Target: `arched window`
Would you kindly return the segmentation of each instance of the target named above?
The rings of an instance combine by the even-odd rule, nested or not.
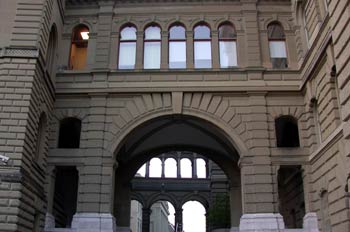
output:
[[[164,173],[166,178],[176,178],[177,176],[177,164],[176,160],[172,158],[169,158],[165,160],[165,164],[164,166],[165,170]]]
[[[268,25],[268,36],[270,52],[270,56],[272,65],[272,68],[279,69],[287,68],[288,67],[287,60],[287,54],[285,38],[285,34],[283,29],[281,25],[277,22],[273,22]]]
[[[73,33],[72,38],[70,55],[69,66],[70,69],[75,70],[80,70],[85,69],[86,65],[87,57],[87,52],[89,36],[89,30],[87,26],[83,25],[79,25],[73,29]]]
[[[54,67],[56,53],[57,43],[57,34],[56,27],[54,26],[52,26],[50,33],[47,49],[46,56],[46,68],[50,75],[51,74],[52,76],[52,72]]]
[[[298,147],[300,146],[299,139],[299,133],[297,120],[293,117],[289,116],[281,116],[275,120],[276,137],[277,141],[277,147]]]
[[[199,178],[207,178],[206,163],[204,159],[199,158],[197,159],[196,160],[197,176]]]
[[[58,148],[79,148],[80,144],[81,124],[81,120],[80,120],[76,118],[73,118],[69,117],[71,118],[66,118],[62,120],[61,120],[60,124],[59,137]]]
[[[145,32],[144,41],[144,69],[159,69],[160,67],[161,55],[161,30],[159,26],[150,26],[146,28]]]
[[[162,173],[162,161],[158,158],[153,158],[150,160],[149,173],[149,177],[161,177]]]
[[[179,25],[175,25],[170,28],[169,33],[169,68],[172,69],[182,69],[186,68],[186,36],[185,29],[183,26]]]
[[[188,201],[182,206],[183,212],[183,227],[181,231],[190,231],[203,232],[207,231],[206,228],[206,210],[205,208],[200,202],[196,201]],[[196,219],[194,221],[193,219],[193,215],[196,215]]]
[[[228,23],[224,23],[226,24],[222,24],[219,28],[219,38],[220,58],[220,67],[223,68],[233,67],[237,66],[237,59],[236,38],[236,32],[232,24]]]
[[[211,37],[210,28],[204,24],[198,24],[194,29],[194,62],[195,68],[211,68],[212,66],[211,42]]]
[[[39,120],[38,131],[36,147],[35,160],[36,161],[40,163],[42,162],[43,157],[45,149],[46,138],[47,124],[47,118],[45,113],[42,113]]]
[[[192,164],[190,160],[191,159],[186,158],[182,158],[180,162],[181,178],[192,178]]]
[[[118,68],[121,69],[133,69],[135,68],[136,56],[136,38],[137,40],[136,33],[136,27],[132,26],[127,26],[122,29],[120,33],[119,55],[119,61]]]

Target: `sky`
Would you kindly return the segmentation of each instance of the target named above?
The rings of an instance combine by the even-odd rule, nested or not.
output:
[[[206,226],[205,209],[202,204],[196,201],[187,201],[183,206],[183,226],[184,232],[206,232]],[[168,159],[165,163],[165,177],[176,177],[177,170],[176,161],[173,159]],[[158,159],[152,159],[150,162],[150,177],[161,177],[161,161]],[[192,177],[192,171],[191,164],[190,160],[186,159],[181,159],[181,177],[186,178]],[[197,177],[202,178],[206,176],[206,172],[205,161],[200,158],[197,162]],[[170,215],[168,217],[169,222],[175,225],[175,210],[171,203],[168,202]],[[145,165],[143,165],[137,173],[141,175],[141,176],[145,176]]]

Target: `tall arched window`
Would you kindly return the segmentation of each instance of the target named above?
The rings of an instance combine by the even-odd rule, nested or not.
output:
[[[182,158],[184,159],[181,159],[180,163],[181,167],[180,166],[181,174],[181,178],[192,178],[192,164],[190,160],[191,159],[186,158]]]
[[[183,26],[179,25],[175,25],[170,28],[169,33],[169,68],[172,69],[182,69],[186,68],[186,38],[185,29]]]
[[[149,177],[161,177],[162,175],[162,161],[158,158],[152,158],[150,161],[149,173]]]
[[[272,65],[272,68],[281,69],[286,68],[288,67],[287,60],[287,54],[285,38],[285,34],[283,29],[281,25],[277,22],[273,22],[268,25],[268,36],[270,52],[270,56]]]
[[[120,33],[119,55],[118,69],[133,69],[135,68],[136,56],[136,38],[137,40],[136,33],[136,27],[132,26],[127,26],[122,29]]]
[[[197,174],[196,172],[198,178],[207,178],[206,163],[204,159],[200,158],[196,159]]]
[[[159,26],[150,26],[146,28],[145,32],[144,41],[144,69],[159,69],[160,67],[161,55],[161,30]]]
[[[194,62],[195,68],[211,68],[212,66],[211,42],[211,37],[210,28],[204,24],[198,24],[194,29]]]
[[[219,28],[219,38],[220,58],[220,67],[223,68],[233,67],[237,66],[237,59],[236,38],[236,32],[232,24],[228,23],[224,23],[226,24],[222,24]]]
[[[299,133],[297,120],[294,117],[290,116],[281,116],[275,120],[276,137],[277,141],[277,147],[298,147],[300,146],[299,139]]]
[[[89,36],[89,30],[87,26],[83,25],[79,25],[73,29],[73,33],[72,38],[70,55],[69,68],[73,70],[81,70],[85,68],[86,66],[87,56],[87,52]]]
[[[56,53],[57,43],[57,31],[55,26],[52,26],[50,33],[47,49],[46,56],[46,68],[48,72],[52,75],[52,73],[54,66]]]
[[[59,137],[58,148],[79,148],[80,144],[81,124],[81,120],[80,120],[76,118],[69,117],[62,120],[61,120],[60,124]]]
[[[176,178],[177,176],[177,163],[175,159],[173,158],[169,158],[165,160],[165,166],[164,164],[165,171],[164,169],[165,177],[168,178]]]
[[[183,230],[180,231],[190,231],[203,232],[207,231],[206,228],[206,213],[207,213],[205,208],[200,202],[196,201],[188,201],[182,206],[183,212]],[[195,223],[193,220],[193,215],[196,215]],[[227,216],[225,215],[220,215],[224,213],[219,212],[222,213],[218,216]]]

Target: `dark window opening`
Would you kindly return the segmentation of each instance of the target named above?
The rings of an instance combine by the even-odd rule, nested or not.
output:
[[[74,118],[64,118],[60,123],[59,139],[58,148],[79,148],[80,144],[81,124],[81,120]]]
[[[296,119],[290,116],[281,116],[275,120],[276,137],[277,141],[277,147],[298,147],[300,146],[299,137],[299,132],[297,123]]]
[[[74,214],[76,213],[77,202],[78,184],[78,172],[75,167],[57,167],[55,186],[54,201],[53,210],[53,214],[55,218],[55,228],[70,228]]]
[[[279,206],[279,211],[281,214],[283,216],[286,228],[303,228],[303,219],[305,215],[304,192],[303,185],[303,181],[302,174],[300,166],[281,166],[281,167],[278,173],[278,184]]]

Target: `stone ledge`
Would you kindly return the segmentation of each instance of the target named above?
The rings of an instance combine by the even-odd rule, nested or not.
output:
[[[241,217],[239,229],[240,232],[279,232],[284,230],[285,228],[283,218],[280,214],[268,213],[263,213],[261,214],[245,214]]]
[[[39,50],[35,48],[1,48],[0,51],[0,58],[4,57],[19,58],[38,58],[39,56]]]

